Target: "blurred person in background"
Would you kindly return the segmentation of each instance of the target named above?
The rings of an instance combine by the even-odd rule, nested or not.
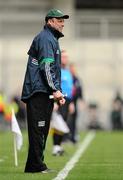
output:
[[[78,114],[77,103],[79,99],[81,102],[81,104],[84,103],[83,98],[83,91],[79,78],[78,78],[75,66],[75,64],[71,63],[70,66],[70,71],[72,75],[73,81],[72,97],[72,100],[74,104],[75,111],[71,114],[68,125],[70,130],[70,137],[69,137],[72,142],[75,143],[77,142],[77,116]]]
[[[6,97],[3,92],[4,91],[0,91],[0,120],[1,118],[2,120],[5,109],[6,99]]]
[[[53,135],[53,150],[52,154],[56,156],[56,155],[59,156],[63,155],[64,151],[61,145],[61,142],[59,138],[63,136],[64,134],[69,133],[69,129],[66,122],[64,120],[62,116],[59,112],[59,105],[56,103],[54,103],[54,107],[51,119],[50,130],[50,134]]]
[[[110,116],[112,127],[113,130],[119,130],[123,129],[123,101],[121,96],[119,92],[117,92],[112,104],[112,108]]]
[[[68,56],[66,51],[64,50],[62,50],[61,55],[61,83],[62,93],[68,95],[64,98],[66,99],[66,103],[62,106],[59,106],[58,111],[59,115],[60,113],[62,117],[65,122],[68,123],[68,121],[69,115],[73,113],[74,111],[74,103],[72,101],[72,96],[73,82],[72,75],[68,67]],[[61,145],[63,141],[67,141],[68,139],[68,135],[63,133],[61,134],[55,131],[54,130],[53,137],[53,150],[52,154],[55,155],[63,155],[64,151]]]
[[[5,113],[7,101],[7,98],[3,91],[4,90],[0,90],[0,130],[6,130],[8,127],[8,123],[9,122],[5,121]],[[10,129],[10,126],[9,127]]]
[[[12,114],[12,110],[13,108],[16,116],[18,112],[18,110],[19,108],[17,103],[15,101],[13,97],[12,96],[9,100],[8,98],[5,104],[4,115],[4,119],[10,123],[11,122]]]
[[[101,130],[102,129],[101,125],[99,121],[99,106],[96,102],[92,102],[88,104],[88,110],[87,108],[88,112],[87,110],[88,114],[88,121],[89,119],[88,129]]]
[[[15,102],[13,98],[8,98],[2,91],[0,94],[0,129],[2,130],[6,130],[10,129],[12,114],[12,107],[14,110],[16,115],[18,111],[18,106],[16,102]]]
[[[47,167],[44,161],[44,152],[47,138],[49,130],[50,121],[54,103],[55,99],[61,107],[65,102],[61,89],[61,66],[60,68],[61,55],[59,46],[58,39],[64,36],[62,33],[64,26],[64,19],[68,19],[69,17],[68,15],[64,15],[60,10],[55,9],[51,9],[47,14],[45,18],[45,24],[44,28],[34,39],[30,48],[28,52],[29,57],[25,77],[22,94],[22,101],[26,103],[27,107],[27,119],[28,127],[29,145],[28,156],[25,169],[25,172],[32,172],[32,173],[36,172],[47,173],[52,171]],[[49,99],[49,95],[53,95],[54,99]]]
[[[26,106],[25,105],[21,100],[19,95],[15,95],[13,96],[13,100],[18,106],[18,110],[16,114],[16,117],[18,121],[21,128],[26,128]]]

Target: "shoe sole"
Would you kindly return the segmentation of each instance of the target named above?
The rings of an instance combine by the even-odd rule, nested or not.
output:
[[[47,169],[43,171],[41,171],[42,174],[53,173],[57,171],[51,169]]]

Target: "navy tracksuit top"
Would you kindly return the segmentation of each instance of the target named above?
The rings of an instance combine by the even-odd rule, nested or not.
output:
[[[61,54],[59,46],[58,39],[64,35],[62,33],[47,25],[45,25],[43,30],[35,37],[28,52],[29,57],[28,60],[26,72],[23,87],[21,99],[22,101],[26,102],[34,93],[39,92],[43,92],[48,94],[52,94],[53,91],[61,90]]]

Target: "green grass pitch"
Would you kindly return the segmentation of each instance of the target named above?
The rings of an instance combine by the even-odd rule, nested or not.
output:
[[[69,173],[66,180],[123,180],[123,132],[107,132],[101,131],[103,132],[96,132],[96,136],[84,153],[75,166]],[[64,148],[66,152],[64,156],[60,157],[55,157],[51,155],[52,149],[52,139],[50,135],[49,136],[45,153],[45,161],[49,168],[55,169],[56,172],[48,174],[35,173],[33,174],[27,173],[23,173],[26,159],[28,146],[27,135],[26,131],[23,131],[24,143],[22,149],[18,153],[18,160],[19,164],[17,168],[14,165],[13,140],[13,134],[10,132],[0,132],[0,180],[49,180],[53,179],[57,175],[59,171],[63,169],[65,165],[70,159],[74,154],[78,148],[78,145],[64,144]],[[80,136],[81,143],[88,132],[82,132]]]

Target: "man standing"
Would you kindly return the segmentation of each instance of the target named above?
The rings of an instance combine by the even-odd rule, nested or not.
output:
[[[73,83],[72,74],[71,74],[69,69],[68,68],[68,56],[66,51],[64,50],[62,50],[61,55],[61,85],[63,94],[67,94],[65,106],[64,104],[61,108],[61,105],[58,109],[58,112],[62,117],[66,124],[67,122],[68,124],[69,115],[73,113],[74,111],[74,105],[72,101],[72,95]],[[67,141],[68,139],[68,134],[59,133],[58,131],[54,131],[53,136],[53,155],[57,156],[61,155],[59,156],[63,155],[64,151],[61,145],[63,141]]]
[[[64,25],[64,19],[68,19],[69,17],[68,15],[64,15],[61,11],[56,9],[51,9],[47,14],[45,18],[46,23],[43,30],[35,37],[30,48],[28,52],[29,57],[25,77],[22,94],[22,101],[26,102],[27,108],[27,117],[28,127],[29,145],[28,156],[25,169],[25,172],[39,172],[46,173],[50,171],[44,162],[44,152],[49,129],[50,119],[52,113],[54,100],[49,98],[49,95],[53,95],[55,100],[61,105],[65,104],[65,100],[61,91],[61,55],[59,47],[58,39],[64,36],[62,32]]]
[[[77,119],[78,111],[77,106],[78,100],[82,100],[80,101],[82,105],[84,102],[83,93],[83,89],[79,79],[77,75],[76,69],[75,68],[75,64],[71,63],[70,66],[70,71],[72,75],[73,81],[72,99],[74,104],[75,111],[72,113],[69,121],[70,135],[70,140],[74,143],[78,142],[77,141]]]

